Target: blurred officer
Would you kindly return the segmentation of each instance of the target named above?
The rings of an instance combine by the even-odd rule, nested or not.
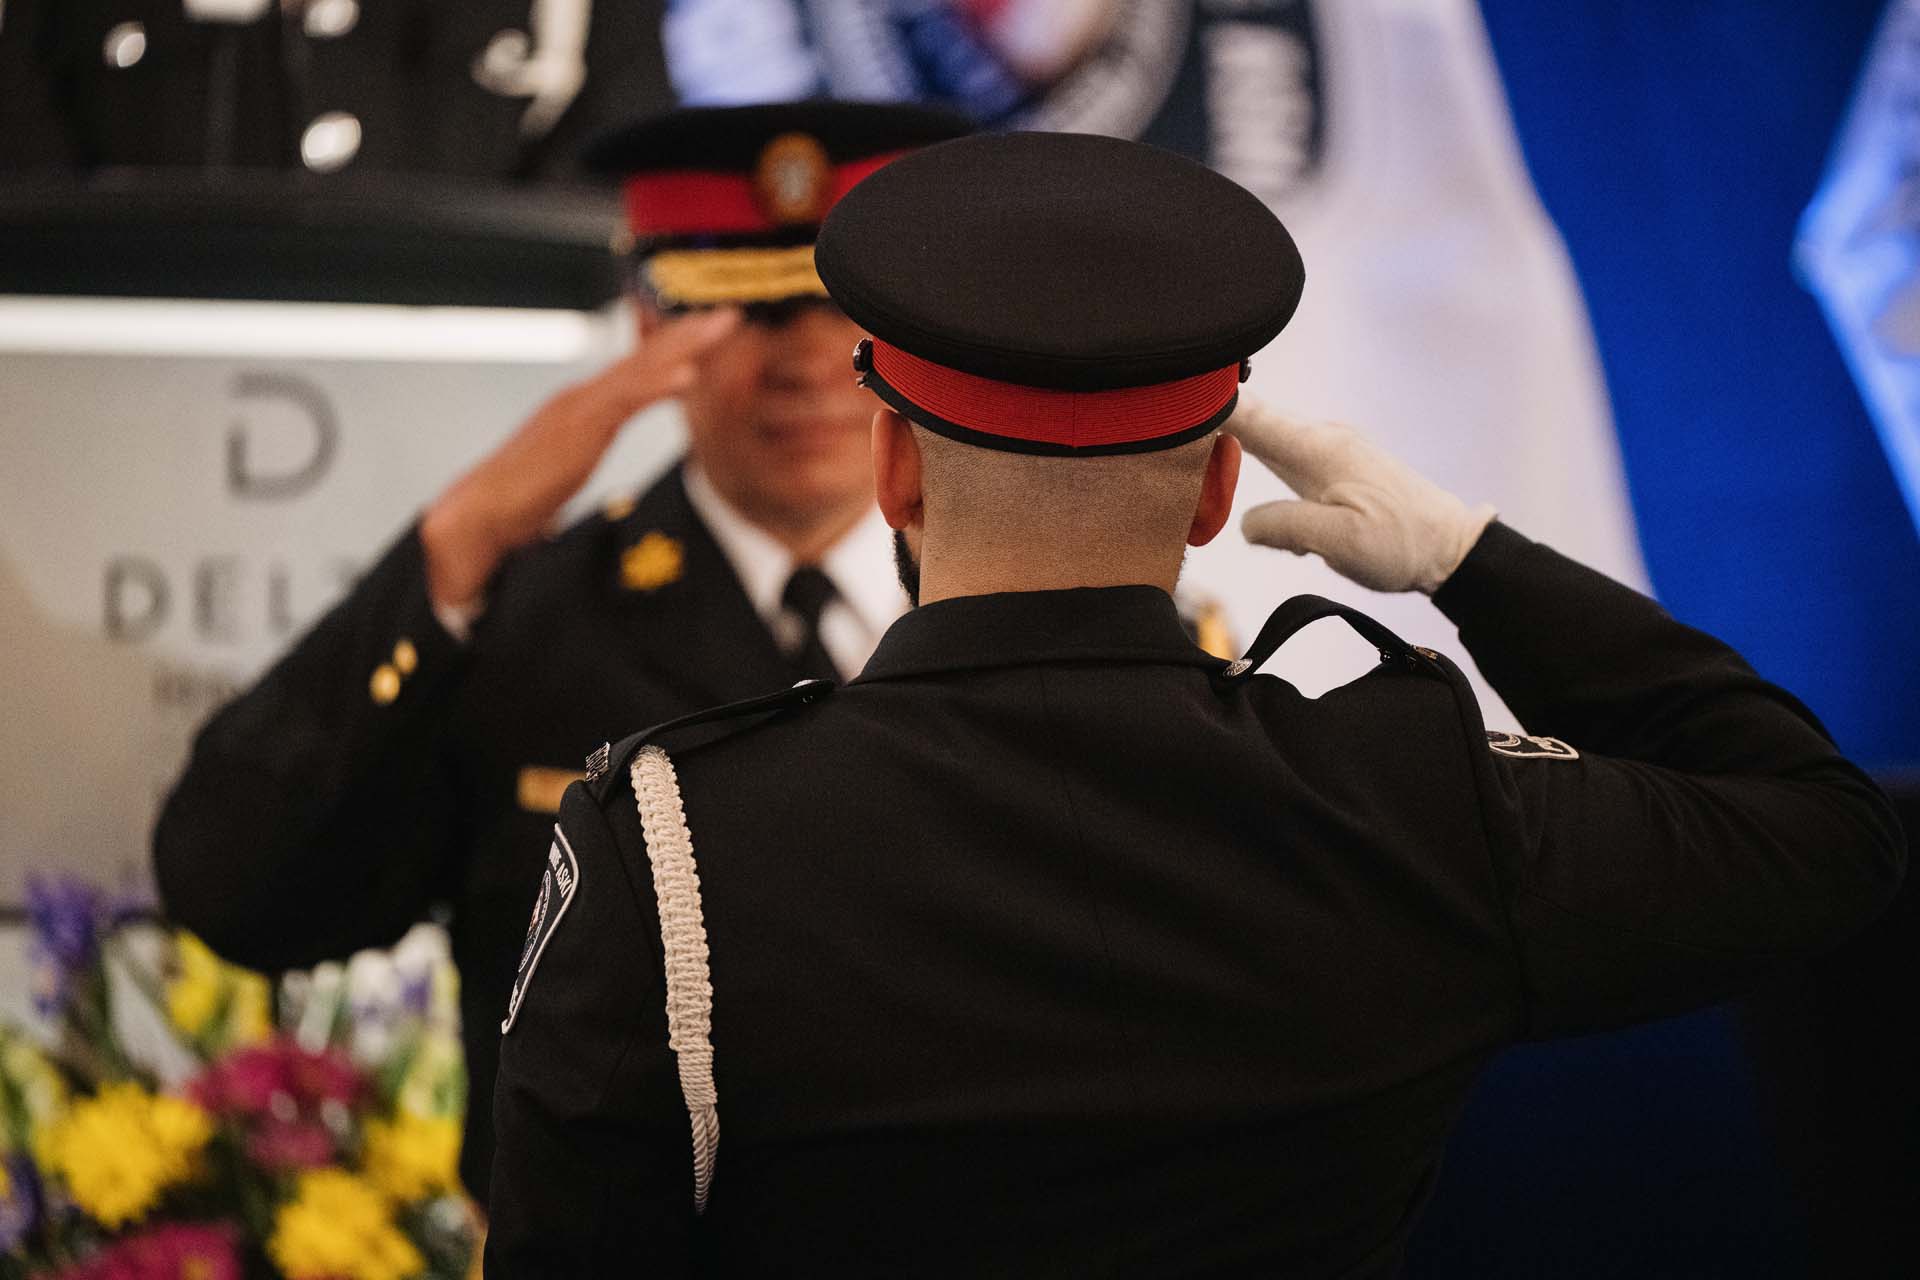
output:
[[[102,166],[283,168],[319,174],[397,171],[500,178],[571,170],[585,140],[614,124],[662,111],[674,103],[660,37],[663,5],[657,0],[594,4],[587,0],[5,0],[0,5],[0,67],[10,45],[31,59],[18,67],[49,86],[59,143],[32,148],[0,140],[0,164]]]
[[[874,335],[855,363],[886,406],[872,428],[879,505],[918,560],[919,598],[847,688],[815,684],[628,738],[564,800],[510,1007],[498,1083],[488,1276],[646,1274],[1391,1276],[1477,1069],[1502,1045],[1663,1015],[1719,998],[1767,963],[1835,941],[1886,903],[1903,873],[1902,843],[1886,803],[1800,706],[1716,641],[1445,493],[1344,428],[1294,425],[1249,403],[1228,424],[1244,362],[1290,318],[1304,278],[1292,240],[1257,199],[1211,171],[1144,146],[1099,137],[1030,134],[949,142],[882,170],[840,203],[819,242],[819,268],[835,298]],[[1282,605],[1245,660],[1222,663],[1188,642],[1169,599],[1186,545],[1207,543],[1228,520],[1243,444],[1301,495],[1248,513],[1248,536],[1328,563],[1375,590],[1430,592],[1500,693],[1542,737],[1487,733],[1460,670],[1356,612],[1311,596]],[[1341,617],[1381,653],[1375,671],[1316,700],[1254,670],[1305,622]]]
[[[563,392],[423,512],[351,593],[252,688],[205,726],[154,832],[155,869],[166,909],[231,959],[263,969],[302,965],[393,940],[437,903],[450,904],[473,1096],[487,1100],[518,940],[557,798],[610,723],[656,720],[815,676],[856,671],[905,602],[894,582],[888,531],[873,508],[866,425],[875,402],[845,378],[847,355],[862,332],[827,300],[812,267],[812,238],[825,208],[850,184],[903,150],[955,133],[950,117],[913,108],[816,103],[676,113],[611,138],[596,162],[625,173],[633,229],[640,240],[641,340],[635,352],[592,380]],[[553,519],[634,413],[677,394],[687,410],[688,458],[644,494],[546,540]],[[491,1127],[487,1105],[471,1107],[462,1169],[482,1196]]]

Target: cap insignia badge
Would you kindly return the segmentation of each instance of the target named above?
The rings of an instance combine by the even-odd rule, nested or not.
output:
[[[777,224],[786,225],[818,222],[823,215],[832,167],[824,148],[818,140],[804,133],[787,133],[774,138],[762,150],[756,168],[753,182],[755,193],[764,212]]]

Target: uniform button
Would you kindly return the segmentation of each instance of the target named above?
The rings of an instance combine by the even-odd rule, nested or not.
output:
[[[384,663],[375,669],[370,680],[369,690],[372,699],[376,704],[384,706],[392,703],[398,696],[402,682],[401,674],[393,665]]]
[[[418,655],[416,647],[411,640],[403,637],[395,645],[392,657],[392,665],[404,676],[410,676],[418,667]]]
[[[303,25],[306,35],[316,39],[332,39],[347,35],[356,25],[361,10],[356,0],[312,0],[305,10]]]
[[[107,66],[118,69],[130,68],[141,61],[146,51],[147,39],[143,24],[133,21],[119,23],[108,31],[103,43],[103,60]]]
[[[336,111],[322,114],[311,122],[303,133],[300,146],[302,160],[306,167],[315,172],[328,173],[339,170],[353,159],[361,144],[362,132],[360,122],[351,113]]]

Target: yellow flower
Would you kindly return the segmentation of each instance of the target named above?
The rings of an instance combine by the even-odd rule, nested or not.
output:
[[[0,1028],[0,1094],[15,1100],[0,1121],[13,1122],[14,1127],[10,1133],[0,1136],[30,1150],[36,1150],[43,1130],[67,1110],[68,1090],[64,1081],[41,1049],[25,1037]]]
[[[429,1118],[402,1112],[391,1122],[372,1120],[367,1123],[364,1168],[368,1180],[397,1202],[410,1203],[456,1187],[460,1144],[460,1126],[450,1117]]]
[[[168,1016],[178,1029],[194,1040],[210,1040],[223,1047],[259,1043],[271,1034],[271,987],[261,975],[226,963],[193,934],[183,930],[176,933],[175,959],[178,971],[166,991]]]
[[[167,991],[168,1014],[175,1026],[189,1036],[199,1037],[221,1009],[226,993],[221,963],[215,954],[193,934],[180,930],[176,935],[176,960],[179,967],[178,975],[169,985]]]
[[[347,1280],[407,1280],[425,1269],[425,1260],[409,1239],[393,1225],[386,1199],[366,1180],[340,1169],[322,1168],[301,1174],[293,1201],[279,1208],[268,1250],[271,1260],[291,1280],[343,1277]]]
[[[248,1046],[262,1043],[271,1037],[273,1030],[271,985],[262,975],[242,970],[231,970],[234,982],[227,1018],[226,1041],[231,1046]]]
[[[92,1218],[112,1229],[143,1218],[167,1189],[194,1176],[198,1157],[214,1133],[211,1121],[196,1105],[181,1099],[154,1096],[136,1084],[105,1085],[96,1096],[79,1101],[40,1135],[36,1153],[42,1165],[62,1179],[76,1204]]]

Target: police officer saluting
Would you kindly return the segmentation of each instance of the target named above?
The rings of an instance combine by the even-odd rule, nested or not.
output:
[[[1260,201],[1209,170],[1140,144],[1070,135],[1017,135],[943,143],[887,167],[836,207],[817,249],[832,296],[872,333],[856,365],[886,406],[872,424],[878,500],[918,566],[919,600],[846,687],[814,684],[627,738],[563,801],[502,1047],[488,1275],[1393,1275],[1475,1072],[1503,1045],[1670,1014],[1726,995],[1770,962],[1835,942],[1885,904],[1903,874],[1902,840],[1882,798],[1800,705],[1711,638],[1435,487],[1345,428],[1299,425],[1236,397],[1243,363],[1286,325],[1304,284],[1296,247]],[[1428,591],[1533,736],[1488,733],[1460,671],[1354,611],[1308,596],[1282,605],[1245,660],[1223,663],[1188,642],[1169,599],[1184,553],[1227,522],[1244,446],[1300,496],[1250,513],[1246,532],[1379,589]],[[1377,669],[1315,700],[1257,668],[1302,624],[1341,618],[1381,653]]]
[[[485,1196],[493,1061],[528,902],[558,797],[610,723],[647,723],[816,676],[856,671],[905,602],[894,581],[889,535],[873,506],[866,428],[875,400],[846,379],[846,354],[863,332],[827,299],[812,266],[812,242],[824,210],[853,183],[905,150],[961,132],[954,118],[913,107],[818,103],[678,112],[611,136],[594,156],[599,168],[623,176],[637,256],[641,340],[632,356],[552,399],[495,452],[429,506],[348,596],[254,687],[209,722],[164,809],[153,842],[165,908],[229,958],[264,969],[303,965],[392,941],[439,904],[448,905],[473,1093],[462,1167],[470,1188]],[[651,488],[548,540],[551,523],[634,413],[668,395],[682,398],[689,428],[688,457]]]

